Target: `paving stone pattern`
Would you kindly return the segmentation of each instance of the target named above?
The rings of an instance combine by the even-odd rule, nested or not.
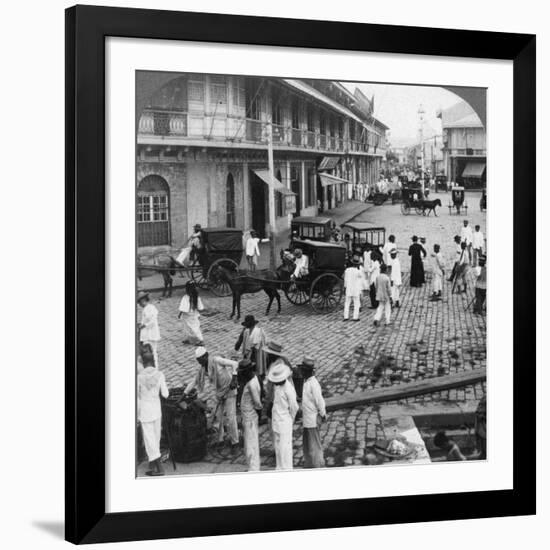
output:
[[[373,325],[374,310],[369,309],[368,297],[363,298],[360,322],[343,322],[342,308],[328,315],[315,314],[309,306],[294,306],[281,294],[282,313],[278,314],[274,303],[270,316],[266,316],[267,296],[263,293],[242,296],[242,315],[253,314],[261,323],[269,338],[281,344],[293,364],[297,364],[303,355],[314,356],[317,366],[316,373],[326,397],[404,383],[482,367],[486,367],[486,319],[472,312],[473,280],[466,294],[452,294],[450,284],[445,282],[442,301],[430,302],[431,281],[421,288],[410,288],[409,275],[405,271],[401,296],[401,307],[393,310],[391,325],[377,327]],[[331,412],[321,428],[327,466],[357,465],[375,463],[374,458],[366,450],[368,442],[385,436],[377,405]],[[162,340],[159,345],[159,362],[170,386],[179,386],[192,378],[198,365],[194,357],[194,347],[182,343],[181,322],[177,320],[178,306],[182,291],[175,291],[173,298],[162,299],[154,294],[153,301],[158,308]],[[400,214],[399,205],[383,205],[361,214],[358,218],[387,225],[388,233],[396,234],[399,247],[411,233],[427,237],[429,241],[451,239],[451,244],[443,248],[452,253],[452,236],[459,231],[463,217],[449,216],[447,208],[441,209],[439,218]],[[206,345],[210,353],[236,358],[234,345],[241,329],[240,321],[230,320],[231,298],[218,298],[206,292],[201,295],[208,309],[202,317],[201,323]],[[428,403],[439,401],[458,403],[480,399],[485,391],[485,383],[409,398],[398,403]],[[260,427],[262,468],[274,468],[274,458],[271,436],[267,426]],[[243,453],[233,456],[228,448],[210,450],[206,461],[244,463]],[[295,467],[302,465],[301,422],[296,421],[294,432]],[[484,214],[476,212],[471,224],[480,223],[484,231]],[[209,389],[203,397],[212,406],[213,392]],[[404,271],[409,269],[406,254],[401,253]]]

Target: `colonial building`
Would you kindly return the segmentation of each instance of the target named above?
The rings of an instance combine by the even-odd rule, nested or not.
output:
[[[196,223],[206,226],[224,226],[254,229],[263,237],[268,233],[268,142],[271,141],[274,155],[276,232],[288,229],[293,215],[314,215],[352,198],[357,186],[377,182],[381,158],[385,155],[385,125],[373,117],[372,102],[358,90],[353,94],[338,82],[325,81],[262,78],[200,74],[182,74],[169,81],[152,96],[138,118],[137,149],[138,247],[182,246]]]
[[[443,170],[449,181],[455,182],[468,188],[480,188],[485,186],[486,180],[486,131],[478,116],[468,104],[462,101],[453,106],[438,113],[442,121],[443,141]]]

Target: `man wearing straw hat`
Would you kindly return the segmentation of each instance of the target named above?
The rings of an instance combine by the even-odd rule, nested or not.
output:
[[[314,359],[305,356],[299,366],[301,370],[304,381],[302,396],[303,430],[303,446],[304,468],[321,468],[325,466],[323,451],[318,425],[319,416],[324,421],[326,418],[326,409],[321,387],[318,381],[314,375]]]
[[[158,322],[158,310],[149,300],[149,294],[146,292],[141,292],[138,296],[137,301],[138,305],[142,308],[142,312],[140,321],[138,327],[140,331],[139,338],[142,345],[149,344],[153,352],[155,367],[159,367],[158,363],[157,346],[160,339],[160,334]]]
[[[214,387],[216,404],[214,415],[219,424],[217,445],[222,447],[224,440],[224,413],[226,417],[227,428],[233,452],[238,449],[238,432],[236,410],[237,382],[237,374],[238,362],[217,356],[210,357],[205,347],[196,347],[195,356],[200,365],[193,380],[188,384],[184,392],[187,396],[195,387],[200,393],[204,391],[206,379]]]
[[[258,427],[260,414],[262,409],[260,383],[254,371],[254,365],[249,359],[245,359],[239,362],[238,371],[238,377],[239,383],[243,388],[240,406],[243,434],[245,455],[248,467],[248,471],[256,471],[260,470],[260,457]]]
[[[290,367],[282,361],[276,361],[270,368],[267,376],[269,382],[273,384],[274,390],[272,413],[272,431],[276,460],[276,470],[293,469],[293,434],[292,429],[294,420],[299,407],[298,406],[295,388],[288,380],[292,373]]]
[[[344,309],[344,321],[349,320],[349,311],[352,300],[353,302],[353,309],[354,307],[353,318],[354,321],[359,321],[359,314],[361,303],[361,295],[365,285],[363,273],[360,264],[360,259],[353,255],[351,262],[352,265],[345,270],[344,275],[345,298]]]
[[[398,252],[397,248],[390,249],[390,258],[389,263],[390,271],[391,293],[391,297],[393,305],[396,308],[400,307],[400,288],[402,284],[402,274],[400,261],[398,257]]]

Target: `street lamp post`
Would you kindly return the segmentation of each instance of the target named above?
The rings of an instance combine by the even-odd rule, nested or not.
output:
[[[425,112],[421,103],[418,110],[419,120],[419,131],[421,154],[421,185],[422,195],[423,197],[425,192],[424,175],[425,170],[424,161],[424,151],[423,128],[424,116]]]

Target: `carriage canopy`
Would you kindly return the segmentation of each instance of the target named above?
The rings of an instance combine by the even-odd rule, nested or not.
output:
[[[293,248],[299,248],[309,257],[310,263],[310,268],[315,270],[340,271],[345,267],[347,250],[343,244],[321,242],[304,240],[296,240],[293,244]]]
[[[243,234],[242,230],[233,228],[203,228],[202,231],[203,240],[208,249],[209,252],[242,252],[243,248]]]

